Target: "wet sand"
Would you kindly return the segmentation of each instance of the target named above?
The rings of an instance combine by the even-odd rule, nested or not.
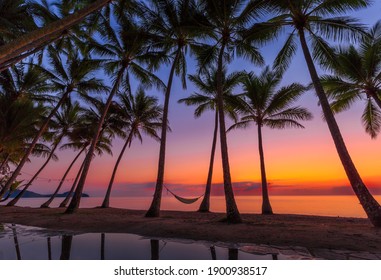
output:
[[[222,222],[225,216],[223,213],[202,213],[192,212],[162,211],[160,218],[144,218],[144,211],[109,208],[105,209],[96,208],[88,209],[79,209],[77,213],[70,215],[63,214],[64,209],[41,209],[22,207],[8,207],[0,206],[0,223],[12,223],[45,228],[55,230],[61,230],[79,232],[130,233],[142,235],[148,237],[189,239],[194,240],[202,240],[215,242],[246,243],[285,246],[300,246],[310,248],[320,248],[338,250],[348,250],[381,253],[381,228],[374,228],[368,220],[356,218],[344,218],[298,215],[272,215],[242,214],[243,223],[239,225]]]

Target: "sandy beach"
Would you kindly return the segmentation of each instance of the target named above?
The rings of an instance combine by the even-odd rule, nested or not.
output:
[[[243,214],[243,223],[238,225],[228,224],[222,221],[225,215],[221,213],[205,213],[169,211],[163,211],[160,218],[144,218],[145,211],[118,209],[113,208],[105,209],[96,208],[88,209],[81,209],[74,215],[63,215],[64,209],[41,209],[22,207],[6,207],[0,206],[0,223],[12,223],[43,228],[79,232],[130,233],[142,235],[147,237],[172,238],[240,243],[265,244],[283,246],[300,246],[310,248],[323,248],[327,249],[361,251],[381,253],[381,229],[375,228],[366,219],[325,217],[317,216],[293,215],[275,215],[267,216],[252,214]]]

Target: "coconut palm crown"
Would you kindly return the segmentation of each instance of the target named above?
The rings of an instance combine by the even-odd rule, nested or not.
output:
[[[323,85],[327,93],[332,99],[331,106],[334,112],[340,112],[349,109],[351,105],[358,101],[363,101],[365,106],[362,116],[362,122],[366,131],[372,138],[376,138],[381,130],[381,20],[372,27],[367,36],[362,37],[357,48],[354,44],[348,47],[340,47],[336,49],[334,59],[329,61],[324,66],[333,71],[334,75],[324,75],[321,77]]]

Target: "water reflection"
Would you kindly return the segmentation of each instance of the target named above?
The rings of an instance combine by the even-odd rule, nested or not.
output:
[[[105,260],[105,233],[101,233],[101,260]]]
[[[17,260],[21,260],[22,258],[21,259],[21,254],[18,240],[16,227],[15,224],[12,224],[12,229],[14,244],[16,252]]]
[[[136,235],[131,234],[87,233],[82,234],[66,232],[56,232],[38,228],[9,224],[0,225],[0,259],[9,260],[59,260],[158,260],[259,260],[314,259],[381,259],[381,254],[364,252],[336,251],[329,249],[310,249],[299,247],[288,247],[248,244],[232,244],[208,242],[198,242],[190,240],[163,240],[156,238],[149,239]]]
[[[62,238],[62,248],[61,253],[60,260],[70,260],[71,250],[72,245],[73,235],[63,235]]]
[[[48,260],[52,260],[51,244],[51,238],[49,237],[47,237],[48,254]]]
[[[258,256],[249,253],[241,252],[236,248],[231,248],[226,244],[218,244],[218,246],[211,243],[203,242],[197,242],[185,240],[172,240],[148,239],[140,236],[129,234],[88,233],[84,234],[79,234],[64,232],[54,232],[38,228],[17,225],[5,224],[0,227],[0,259],[15,260],[31,260],[35,259],[40,260],[52,260],[56,259],[65,260],[131,260],[154,260],[177,259],[182,260],[191,259],[203,259],[207,260],[226,259],[258,259]]]

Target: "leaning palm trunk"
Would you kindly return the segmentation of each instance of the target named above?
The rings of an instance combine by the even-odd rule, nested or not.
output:
[[[127,147],[131,145],[133,132],[131,131],[122,149],[115,165],[113,171],[107,190],[104,200],[101,206],[101,208],[109,208],[109,204],[111,193],[112,188],[114,181],[119,165]]]
[[[71,91],[67,90],[62,96],[61,98],[49,115],[46,119],[44,123],[28,148],[12,175],[3,188],[0,193],[0,199],[3,197],[6,192],[10,190],[11,186],[16,179],[29,157],[33,151],[38,141],[48,127],[49,123],[52,118],[57,112],[66,99],[69,95]]]
[[[262,190],[262,214],[273,214],[272,208],[270,203],[268,191],[268,187],[266,175],[265,163],[263,146],[262,133],[262,127],[260,123],[258,125],[258,143],[260,159],[261,172]]]
[[[12,200],[6,205],[8,206],[14,206],[25,193],[29,187],[33,184],[34,181],[45,168],[48,164],[52,158],[56,150],[57,149],[62,138],[58,140],[51,151],[46,161],[45,162],[37,172],[26,185],[20,193]]]
[[[83,162],[79,170],[71,188],[67,194],[65,198],[61,203],[59,206],[59,208],[65,208],[71,197],[76,187],[83,170],[84,164],[84,162]]]
[[[228,150],[226,130],[224,110],[223,90],[222,81],[223,61],[223,57],[226,45],[222,44],[218,59],[217,86],[217,105],[219,117],[220,131],[220,138],[221,152],[223,172],[225,197],[226,202],[227,222],[232,223],[241,223],[242,221],[235,200],[232,186],[228,154]]]
[[[209,212],[210,210],[210,201],[211,189],[213,173],[214,160],[215,154],[216,146],[218,131],[218,110],[216,110],[215,117],[215,126],[213,135],[213,139],[211,153],[209,168],[206,186],[205,190],[204,197],[200,205],[198,212]]]
[[[119,86],[122,81],[124,72],[128,66],[125,66],[120,69],[116,80],[113,88],[110,93],[106,103],[95,134],[93,138],[88,152],[85,159],[82,173],[73,197],[65,213],[68,214],[72,214],[78,209],[82,195],[83,189],[91,163],[102,129],[105,119],[107,115],[114,96],[118,92]]]
[[[98,0],[93,3],[87,6],[87,7],[64,18],[51,23],[44,27],[31,32],[20,37],[20,38],[13,41],[0,47],[0,68],[7,62],[19,56],[23,54],[22,53],[30,51],[31,49],[38,48],[42,46],[47,45],[50,41],[58,36],[62,36],[64,32],[82,21],[86,17],[90,14],[100,9],[113,0]]]
[[[40,206],[42,208],[48,208],[53,200],[54,200],[61,188],[63,184],[71,169],[80,156],[84,151],[86,147],[84,147],[76,156],[69,166],[61,180],[58,186],[55,191],[47,201]]]
[[[153,200],[150,207],[145,215],[147,217],[160,217],[160,210],[162,194],[163,187],[164,181],[165,161],[166,151],[166,143],[168,124],[168,119],[169,103],[172,85],[175,72],[176,66],[180,57],[181,49],[178,49],[175,56],[170,73],[166,90],[165,97],[163,112],[162,127],[160,143],[159,161],[158,166],[158,172],[155,191],[154,193]]]
[[[381,207],[371,194],[363,182],[349,154],[339,128],[335,119],[327,98],[318,76],[317,72],[306,41],[305,35],[303,30],[299,30],[299,36],[305,58],[311,77],[323,111],[325,119],[329,128],[339,156],[348,178],[354,191],[372,224],[377,227],[381,227]]]

